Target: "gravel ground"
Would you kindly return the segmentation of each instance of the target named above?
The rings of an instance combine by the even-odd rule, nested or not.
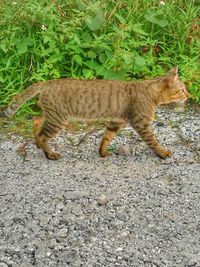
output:
[[[62,153],[59,161],[48,161],[42,152],[36,148],[32,140],[13,135],[11,140],[5,140],[0,142],[0,240],[0,267],[12,266],[27,267],[33,266],[44,267],[84,266],[88,267],[133,266],[167,266],[171,267],[200,266],[200,113],[196,112],[191,108],[188,112],[180,113],[164,109],[159,110],[154,125],[155,131],[160,142],[173,151],[173,157],[165,160],[157,158],[146,146],[129,126],[112,142],[111,150],[116,151],[111,157],[103,159],[98,156],[98,148],[102,130],[89,134],[85,140],[77,146],[71,145],[78,142],[84,133],[80,132],[75,135],[63,133],[51,143]],[[26,140],[25,151],[23,151],[23,145]],[[21,154],[16,152],[21,148]]]

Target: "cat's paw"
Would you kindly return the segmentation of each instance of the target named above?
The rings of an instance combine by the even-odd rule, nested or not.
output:
[[[160,158],[165,159],[172,156],[172,152],[161,147],[162,148],[160,148],[156,151],[155,152]]]
[[[40,148],[41,150],[41,146],[38,140],[36,138],[35,140],[35,144],[39,150]]]
[[[166,150],[166,157],[172,157],[172,152],[170,150]]]
[[[54,153],[53,151],[51,152],[45,153],[46,157],[51,160],[58,160],[60,157],[60,153],[55,151]]]
[[[109,156],[113,155],[109,152],[107,151],[102,151],[100,150],[99,152],[100,156],[104,158],[108,156]]]

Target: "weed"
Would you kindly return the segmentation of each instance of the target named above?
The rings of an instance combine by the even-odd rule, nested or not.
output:
[[[193,98],[200,103],[200,66],[199,62],[200,40],[200,24],[199,15],[200,9],[199,0],[189,0],[165,1],[129,0],[125,1],[121,0],[102,1],[90,0],[70,0],[66,1],[56,0],[49,1],[45,0],[22,0],[1,0],[0,15],[0,103],[1,107],[6,106],[11,98],[33,82],[67,77],[91,79],[95,78],[108,79],[122,79],[129,80],[149,78],[163,73],[175,65],[179,65],[181,78],[186,82]],[[31,100],[22,107],[17,113],[18,117],[30,117],[38,113],[36,106],[36,100]]]

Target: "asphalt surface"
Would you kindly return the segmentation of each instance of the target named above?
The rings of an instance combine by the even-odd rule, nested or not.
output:
[[[1,130],[0,153],[0,267],[15,266],[23,267],[38,266],[44,267],[85,266],[89,267],[134,266],[167,266],[171,267],[200,266],[200,113],[191,108],[187,112],[180,113],[164,109],[159,110],[154,125],[155,132],[161,144],[174,152],[173,157],[165,160],[160,159],[150,151],[135,132],[128,126],[115,139],[110,147],[113,154],[110,158],[101,159],[98,154],[98,148],[103,130],[90,133],[82,140],[85,133],[68,134],[64,132],[52,142],[53,146],[61,152],[61,158],[57,161],[48,161],[44,155],[34,144],[33,140],[14,135],[9,140]]]

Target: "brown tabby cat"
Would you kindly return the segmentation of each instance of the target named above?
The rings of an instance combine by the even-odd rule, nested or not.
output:
[[[28,89],[17,95],[4,113],[4,116],[12,115],[22,104],[36,95],[40,94],[38,105],[42,109],[43,113],[41,117],[34,118],[33,122],[35,139],[37,146],[43,150],[48,159],[55,160],[59,159],[59,153],[52,151],[48,143],[49,139],[58,134],[63,127],[71,120],[81,120],[104,119],[110,122],[102,139],[99,150],[100,156],[105,157],[109,155],[107,148],[109,144],[120,128],[124,127],[125,123],[129,122],[147,144],[156,154],[162,158],[171,157],[171,152],[160,145],[153,134],[151,127],[155,110],[158,105],[165,104],[172,102],[182,102],[186,100],[189,95],[183,82],[178,79],[177,68],[176,66],[165,75],[151,80],[127,82],[123,81],[95,80],[83,80],[63,79],[37,83],[28,87]]]

